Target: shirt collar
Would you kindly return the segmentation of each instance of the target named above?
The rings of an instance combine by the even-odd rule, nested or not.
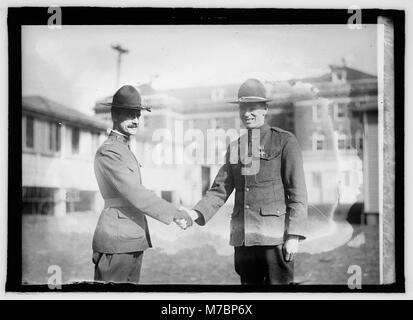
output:
[[[115,137],[115,139],[126,144],[129,144],[130,138],[126,135],[116,130],[112,129],[111,128],[110,135],[111,136]]]

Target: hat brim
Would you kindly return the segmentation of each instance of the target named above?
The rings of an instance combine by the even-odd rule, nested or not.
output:
[[[151,112],[151,108],[150,107],[138,106],[131,106],[119,105],[108,102],[102,102],[101,104],[106,106],[110,106],[114,108],[117,108],[127,110],[145,110]]]
[[[248,103],[253,103],[262,102],[264,103],[269,102],[274,100],[272,99],[266,99],[248,98],[241,98],[235,100],[229,101],[226,102],[231,104]]]

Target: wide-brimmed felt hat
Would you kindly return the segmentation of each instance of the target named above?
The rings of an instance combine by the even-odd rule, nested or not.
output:
[[[141,96],[137,89],[130,85],[126,85],[118,89],[114,95],[111,103],[102,103],[103,105],[107,105],[113,108],[117,108],[131,110],[146,110],[150,112],[152,108],[148,107],[142,106],[142,101]]]
[[[238,91],[238,99],[233,101],[229,101],[229,103],[241,103],[262,102],[268,102],[273,100],[266,97],[266,91],[264,86],[259,80],[255,79],[249,79],[243,83],[240,87]]]

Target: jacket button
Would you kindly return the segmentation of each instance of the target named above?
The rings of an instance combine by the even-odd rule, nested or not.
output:
[[[249,209],[249,205],[245,205],[245,208],[248,209]]]
[[[247,187],[246,186],[245,191],[249,192],[247,191],[251,190]]]

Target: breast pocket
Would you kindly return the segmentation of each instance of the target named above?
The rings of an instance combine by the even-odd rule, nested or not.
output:
[[[126,166],[128,170],[131,174],[136,175],[139,181],[139,183],[143,183],[142,182],[140,171],[138,164],[134,162],[135,163],[127,163]]]
[[[279,152],[277,153],[273,153],[262,155],[260,157],[260,165],[258,173],[255,176],[255,180],[257,183],[261,183],[278,180],[282,176],[280,175],[281,165],[281,153]]]

